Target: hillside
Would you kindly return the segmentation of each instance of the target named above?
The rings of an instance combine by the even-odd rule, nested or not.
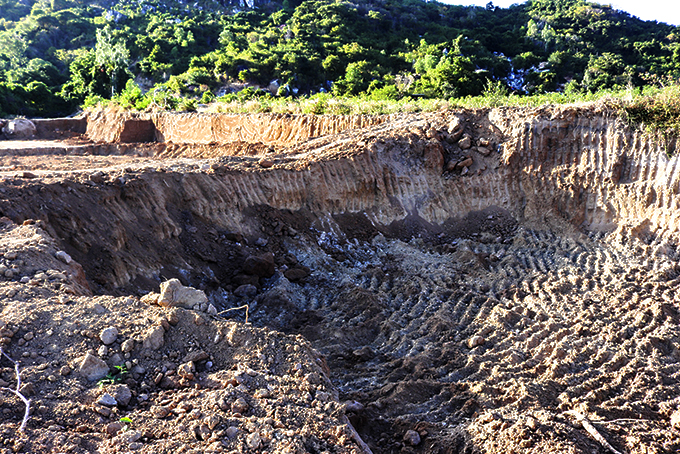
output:
[[[481,94],[493,80],[495,89],[523,94],[557,91],[592,92],[609,88],[663,84],[680,76],[680,34],[675,26],[643,21],[610,7],[580,0],[533,0],[504,9],[489,4],[486,8],[457,6],[414,0],[383,0],[351,2],[323,0],[292,1],[222,0],[170,1],[0,0],[0,115],[54,116],[72,113],[79,105],[119,95],[131,107],[191,108],[197,102],[208,102],[220,95],[242,100],[266,93],[250,90],[235,96],[244,86],[265,88],[271,96],[302,96],[326,90],[336,96],[367,96],[376,99],[396,99],[407,96],[449,99]],[[141,92],[151,92],[142,100]]]

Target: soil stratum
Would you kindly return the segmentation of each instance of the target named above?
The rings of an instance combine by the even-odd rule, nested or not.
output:
[[[83,119],[38,121],[35,140],[0,140],[0,343],[5,354],[0,360],[0,452],[50,452],[491,453],[674,453],[680,451],[680,267],[680,166],[675,143],[625,124],[605,108],[589,105],[532,109],[508,108],[364,117],[93,112]],[[18,394],[32,400],[26,428],[20,432],[25,406],[16,394],[18,369],[21,380]]]

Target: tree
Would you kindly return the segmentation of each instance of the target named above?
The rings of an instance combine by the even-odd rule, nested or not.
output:
[[[95,49],[95,61],[97,66],[109,76],[110,82],[111,96],[116,95],[119,82],[123,83],[129,78],[128,74],[129,52],[124,42],[120,40],[115,39],[109,26],[108,25],[102,29],[97,30],[97,37]]]

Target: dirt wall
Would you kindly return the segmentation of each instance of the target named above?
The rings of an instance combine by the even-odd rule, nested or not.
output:
[[[112,110],[101,110],[90,113],[87,126],[87,134],[91,140],[102,142],[116,142],[147,141],[170,142],[180,144],[223,144],[237,141],[288,146],[316,137],[337,133],[350,129],[364,128],[379,124],[389,120],[390,116],[368,116],[364,115],[344,116],[289,115],[279,114],[258,114],[254,115],[226,114],[165,113],[142,114],[123,113]],[[154,128],[153,137],[148,133],[151,123]],[[139,131],[131,135],[130,131]]]

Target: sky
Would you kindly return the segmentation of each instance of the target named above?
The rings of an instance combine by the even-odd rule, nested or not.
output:
[[[676,0],[604,0],[593,2],[596,3],[610,5],[614,8],[625,11],[632,15],[644,20],[655,20],[674,25],[680,25],[680,1]],[[444,3],[460,5],[470,5],[485,6],[489,0],[438,0]],[[492,0],[495,6],[506,8],[512,4],[524,3],[524,0]]]

